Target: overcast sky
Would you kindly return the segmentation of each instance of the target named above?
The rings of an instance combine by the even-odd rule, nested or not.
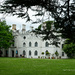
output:
[[[7,15],[5,18],[7,24],[12,26],[12,24],[16,24],[16,28],[21,30],[22,28],[22,24],[25,24],[26,26],[26,30],[29,30],[30,28],[30,26],[34,26],[34,28],[37,28],[39,24],[32,24],[32,22],[26,22],[25,19],[19,18],[17,16]],[[35,12],[29,11],[29,12],[31,17],[33,15],[34,13]],[[3,18],[4,15],[2,14],[0,14],[0,19]],[[35,20],[35,17],[32,17],[33,20]],[[2,1],[4,0],[0,0],[0,4]]]
[[[16,28],[21,30],[22,26],[22,24],[25,24],[26,26],[26,30],[29,30],[30,28],[30,26],[34,26],[34,28],[37,28],[39,24],[33,24],[30,22],[26,22],[25,19],[19,18],[16,16],[7,15],[5,18],[7,24],[12,26],[12,24],[16,24]],[[35,20],[35,17],[32,17],[33,14],[35,14],[35,12],[33,12],[30,10],[29,9],[29,13],[33,20]],[[3,16],[2,13],[1,15],[0,13],[0,20]],[[4,0],[0,0],[0,4],[2,1]],[[49,19],[52,20],[54,19]]]

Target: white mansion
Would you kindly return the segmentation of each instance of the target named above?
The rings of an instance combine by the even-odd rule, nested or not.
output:
[[[7,50],[3,50],[3,55],[1,56],[14,57],[19,57],[24,56],[26,58],[41,58],[43,56],[45,58],[47,58],[47,56],[46,52],[49,52],[50,53],[49,57],[52,58],[52,57],[56,57],[55,52],[58,51],[59,55],[58,57],[65,58],[67,58],[67,55],[63,52],[62,48],[64,41],[65,40],[61,39],[60,40],[61,44],[60,42],[60,47],[57,47],[53,45],[48,45],[48,40],[44,41],[43,41],[41,36],[43,35],[40,35],[36,36],[33,32],[29,31],[26,31],[24,23],[22,26],[22,30],[21,31],[17,30],[16,29],[16,25],[14,24],[13,23],[12,27],[14,39],[13,42],[14,40],[14,44]],[[44,54],[42,54],[43,51]]]

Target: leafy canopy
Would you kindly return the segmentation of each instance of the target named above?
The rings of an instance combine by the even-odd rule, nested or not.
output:
[[[2,22],[0,22],[0,48],[5,48],[5,49],[10,47],[10,46],[12,43],[13,36],[12,35],[12,31],[10,30],[10,26],[6,25],[6,22],[4,21]]]
[[[50,16],[54,18],[54,22],[57,22],[57,27],[56,25],[58,31],[62,33],[62,37],[64,38],[68,38],[72,40],[72,42],[75,42],[75,18],[74,20],[75,16],[75,10],[74,12],[75,8],[75,5],[74,7],[75,1],[75,0],[72,1],[74,2],[70,3],[72,2],[69,2],[73,0],[38,0],[39,1],[35,0],[6,0],[2,6],[1,4],[1,7],[0,12],[3,13],[8,13],[8,14],[10,13],[14,15],[18,15],[18,17],[27,18],[27,21],[30,21],[31,19],[29,15],[31,13],[27,11],[30,9],[34,11],[36,11],[35,17],[36,16],[41,16],[42,18],[43,19],[44,19],[44,15],[47,13],[48,16],[46,20],[50,18]],[[36,20],[37,21],[33,23],[36,23],[40,22],[42,21],[40,18]]]
[[[75,58],[75,43],[68,43],[70,44],[65,44],[63,48],[64,52],[66,53],[69,58]]]

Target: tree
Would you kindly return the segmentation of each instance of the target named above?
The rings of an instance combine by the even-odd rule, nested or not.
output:
[[[37,28],[34,30],[32,31],[37,35],[38,34],[42,34],[43,36],[42,35],[43,40],[49,40],[48,44],[51,45],[59,46],[57,45],[61,43],[59,41],[60,39],[59,40],[60,35],[55,34],[57,33],[55,29],[53,23],[55,22],[51,21],[45,21],[47,22],[43,22],[43,24],[39,25],[38,28]]]
[[[43,20],[43,18],[46,13],[48,14],[48,19],[50,16],[54,18],[54,22],[58,24],[55,26],[57,27],[57,31],[60,30],[58,31],[62,33],[62,37],[64,38],[68,38],[71,39],[72,42],[75,42],[75,23],[74,19],[75,17],[75,13],[74,9],[75,11],[75,5],[74,7],[75,1],[73,0],[73,3],[70,3],[71,0],[59,0],[61,1],[57,0],[37,0],[39,1],[33,0],[6,0],[2,6],[1,4],[1,12],[4,13],[10,13],[14,15],[18,15],[18,17],[27,18],[27,21],[31,20],[30,16],[29,15],[28,10],[30,9],[34,11],[37,11],[35,15],[36,16],[41,16],[42,18]],[[43,21],[39,19],[38,18],[36,22],[33,23],[37,23]]]
[[[6,22],[4,21],[2,22],[0,22],[0,49],[4,49],[2,48],[6,49],[10,47],[13,42],[12,43],[13,36],[12,35],[12,31],[10,30],[10,26],[6,25]]]
[[[68,43],[70,44],[65,44],[63,48],[64,52],[66,53],[69,58],[75,58],[75,43]]]

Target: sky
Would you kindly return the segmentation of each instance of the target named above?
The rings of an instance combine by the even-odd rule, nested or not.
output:
[[[17,16],[7,15],[6,17],[5,15],[5,19],[7,24],[8,25],[12,26],[12,24],[16,24],[16,28],[17,30],[21,30],[22,28],[22,24],[25,24],[26,26],[26,30],[30,30],[30,26],[34,26],[32,27],[36,28],[41,24],[32,24],[32,22],[26,22],[26,20],[19,17],[19,19]],[[31,16],[33,20],[35,20],[35,17],[32,17],[32,15],[35,13],[33,12],[30,10],[29,9],[30,16]],[[4,18],[4,15],[2,14],[0,14],[0,19]],[[4,1],[2,0],[0,0],[0,3]]]
[[[34,26],[32,27],[36,28],[41,24],[37,23],[39,24],[32,24],[32,22],[26,22],[25,19],[19,18],[17,16],[7,15],[5,18],[7,25],[13,26],[12,25],[12,24],[16,24],[16,29],[21,30],[22,28],[22,24],[25,24],[26,26],[26,30],[30,30],[30,26]],[[31,16],[34,15],[35,13],[36,12],[32,12],[30,9],[29,11],[29,15],[33,18],[31,19],[35,20],[35,17]],[[4,15],[2,14],[0,14],[0,19],[3,18]],[[3,1],[5,0],[0,0],[0,3]],[[54,20],[51,18],[50,16],[50,20]]]

